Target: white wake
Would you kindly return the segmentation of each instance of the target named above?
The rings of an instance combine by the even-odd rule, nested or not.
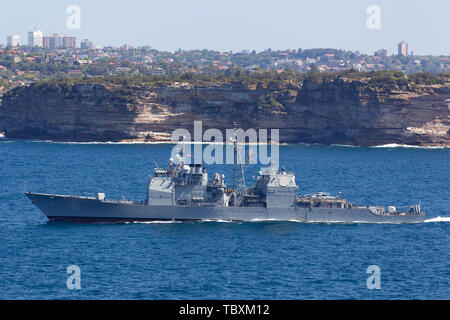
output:
[[[424,222],[428,223],[429,222],[450,222],[450,217],[444,217],[438,216],[438,217],[425,220]]]
[[[428,149],[444,149],[448,147],[444,146],[421,146],[411,145],[399,144],[391,143],[393,144],[389,144],[381,145],[371,146],[371,148],[409,148]]]
[[[154,221],[128,221],[124,223],[127,224],[167,224],[176,223],[180,223],[183,221],[165,220],[156,220]]]
[[[307,222],[299,220],[294,219],[288,220],[266,219],[260,219],[256,218],[245,222],[255,223],[260,222],[285,222],[308,223],[315,223],[338,224],[357,224],[361,223],[378,224],[386,224],[386,222],[366,222],[362,221],[342,222],[337,221],[335,222],[330,221],[326,222],[317,222],[311,221]],[[167,220],[155,220],[153,221],[129,221],[124,224],[165,224],[178,223],[182,223],[185,221]],[[450,216],[445,216],[443,217],[439,216],[437,217],[424,220],[425,223],[450,222]],[[213,219],[201,219],[196,222],[209,222],[222,223],[226,223],[241,222],[239,221],[227,220],[217,219],[219,220]],[[399,223],[393,223],[396,224],[402,224],[401,222]]]

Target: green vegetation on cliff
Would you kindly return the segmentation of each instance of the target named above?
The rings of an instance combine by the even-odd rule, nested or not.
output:
[[[238,68],[214,75],[190,73],[177,75],[144,76],[140,75],[129,76],[92,77],[72,78],[52,78],[44,80],[35,84],[37,88],[41,87],[66,92],[75,84],[97,84],[122,86],[125,95],[128,87],[145,85],[152,86],[163,86],[181,84],[188,84],[198,86],[207,86],[225,84],[232,84],[249,86],[281,88],[298,87],[306,80],[318,83],[331,82],[336,80],[353,81],[358,81],[366,87],[388,90],[415,90],[421,86],[438,85],[450,82],[450,73],[434,75],[423,72],[407,75],[400,71],[379,71],[361,72],[351,69],[339,72],[313,72],[301,73],[290,70],[281,72],[266,70],[258,72],[249,72]]]

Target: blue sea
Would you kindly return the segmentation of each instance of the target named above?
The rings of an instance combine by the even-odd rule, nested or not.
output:
[[[407,205],[420,202],[427,215],[426,223],[408,225],[368,224],[319,224],[292,222],[170,222],[99,224],[78,224],[51,222],[24,196],[23,191],[75,194],[105,192],[108,198],[138,200],[145,199],[147,181],[156,161],[160,165],[166,165],[172,146],[159,144],[87,144],[2,140],[0,145],[0,299],[450,299],[450,150],[387,146],[381,148],[333,146],[288,145],[280,147],[280,163],[295,174],[301,193],[320,191],[340,193],[350,201],[363,204]],[[79,266],[81,273],[81,290],[70,290],[67,286],[67,268],[71,265]],[[371,264],[380,268],[380,289],[368,289],[367,280],[370,275],[366,271]],[[209,166],[209,172],[219,171],[231,178],[231,166]],[[248,169],[249,181],[258,172],[258,166]]]

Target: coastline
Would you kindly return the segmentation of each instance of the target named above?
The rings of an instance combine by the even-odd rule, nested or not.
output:
[[[38,143],[61,144],[90,145],[175,145],[182,142],[180,141],[135,141],[131,140],[115,141],[70,141],[50,140],[28,139],[8,138],[1,134],[0,135],[0,139],[4,142],[25,142]],[[358,145],[336,144],[306,143],[301,142],[297,143],[249,143],[246,142],[238,144],[251,145],[266,145],[291,146],[313,146],[326,147],[349,148],[384,148],[388,149],[392,148],[419,149],[449,149],[450,145],[412,145],[392,143],[377,145]],[[232,145],[232,143],[226,142],[187,142],[185,143],[194,145],[198,144],[207,145]]]
[[[223,132],[235,125],[244,129],[279,129],[279,143],[293,144],[358,146],[365,147],[450,147],[450,111],[447,104],[450,99],[450,82],[430,88],[426,86],[388,88],[383,85],[370,83],[370,79],[360,80],[337,78],[333,80],[321,81],[306,78],[300,86],[286,88],[281,83],[276,87],[251,88],[229,84],[175,88],[164,86],[156,88],[138,84],[130,88],[116,84],[86,84],[74,81],[59,89],[44,83],[16,89],[4,96],[0,110],[0,130],[6,138],[85,143],[174,144],[170,134],[181,127],[193,133],[195,121],[202,121],[202,129],[215,128]]]

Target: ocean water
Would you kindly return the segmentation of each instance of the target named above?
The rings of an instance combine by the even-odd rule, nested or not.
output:
[[[317,191],[341,192],[347,200],[363,204],[407,205],[420,202],[427,215],[426,223],[409,225],[365,224],[309,224],[294,222],[191,222],[100,224],[79,224],[48,222],[44,215],[23,194],[24,189],[40,192],[71,194],[105,192],[108,198],[144,200],[148,176],[153,169],[153,160],[164,166],[171,151],[171,145],[131,144],[83,144],[11,141],[2,139],[0,145],[0,299],[450,299],[450,149],[427,149],[390,146],[379,148],[292,145],[280,147],[280,161],[287,170],[295,172],[301,194]],[[81,290],[69,290],[66,284],[69,265],[78,265],[81,271]],[[376,265],[380,268],[381,289],[369,290],[366,285],[369,265]],[[209,173],[217,170],[231,178],[231,166],[210,166]],[[256,174],[258,167],[248,169],[248,180]]]

